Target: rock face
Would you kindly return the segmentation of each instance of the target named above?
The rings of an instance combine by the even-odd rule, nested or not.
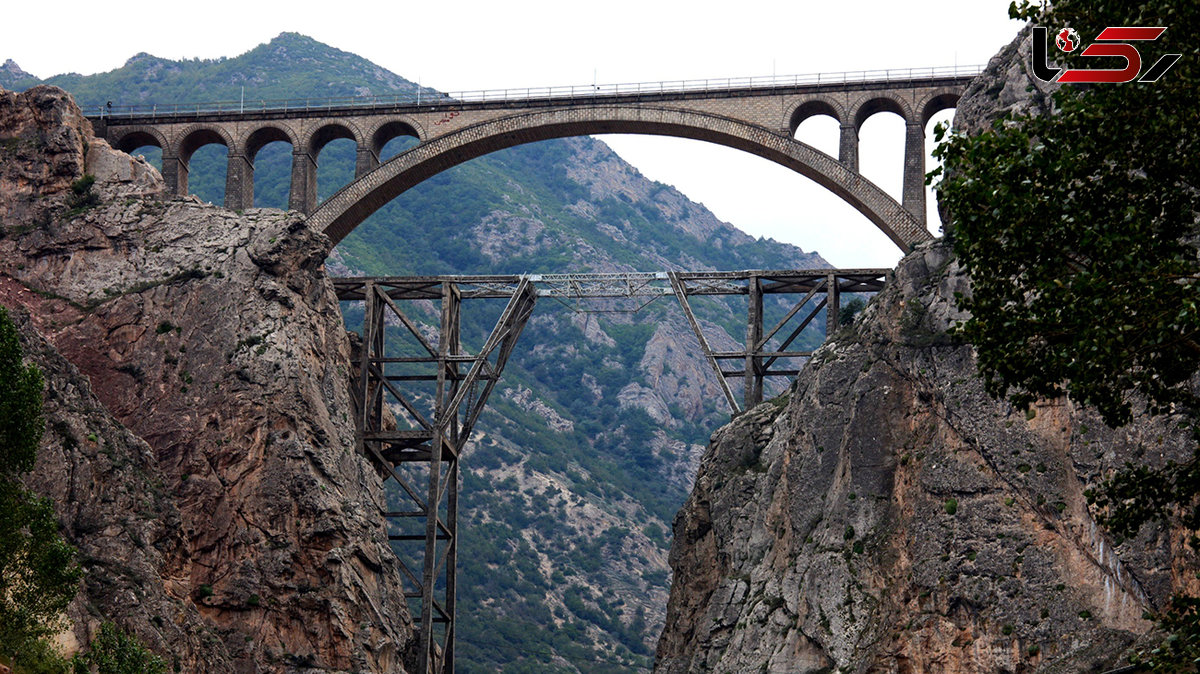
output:
[[[79,150],[91,133],[89,124],[64,91],[47,87],[38,89],[26,95],[0,90],[0,188],[0,220],[8,230],[18,227],[30,227],[48,224],[54,207],[63,203],[46,201],[45,196],[63,194],[73,181],[84,175],[84,154]]]
[[[0,304],[25,307],[29,325],[48,342],[37,359],[92,412],[54,411],[34,485],[55,496],[69,535],[90,557],[92,545],[106,549],[88,582],[88,602],[190,671],[399,671],[411,641],[411,625],[381,516],[384,507],[378,474],[355,451],[348,395],[349,349],[334,293],[321,266],[330,244],[297,215],[258,210],[239,215],[190,200],[161,201],[162,182],[154,169],[91,138],[77,109],[61,91],[43,86],[18,95],[0,91],[0,152],[12,152],[1,164]],[[82,643],[99,622],[79,613],[73,630]],[[84,382],[66,376],[72,366],[86,378],[95,397],[89,399]],[[76,182],[87,168],[97,179],[90,189]],[[126,550],[124,540],[149,546],[149,551]],[[138,609],[107,611],[125,601]]]
[[[970,133],[976,133],[988,127],[992,121],[1007,113],[1020,114],[1045,114],[1051,112],[1054,106],[1051,96],[1061,86],[1056,83],[1048,83],[1036,77],[1032,71],[1032,44],[1031,29],[1027,26],[1015,39],[992,58],[982,74],[968,86],[956,109],[954,124],[955,128]]]
[[[223,643],[187,598],[190,591],[173,576],[169,558],[182,554],[185,548],[179,509],[165,490],[166,482],[148,445],[115,420],[91,390],[89,381],[36,332],[27,313],[15,315],[26,357],[40,366],[46,383],[44,415],[49,422],[39,451],[37,467],[25,482],[34,491],[53,500],[66,537],[78,548],[85,571],[82,590],[67,611],[73,628],[59,639],[70,651],[87,644],[89,632],[96,632],[102,619],[115,621],[156,652],[168,654],[170,663],[187,663],[197,671],[231,671],[234,666]]]
[[[1179,533],[1146,527],[1135,540],[1115,541],[1096,524],[1083,493],[1128,460],[1155,464],[1187,456],[1187,439],[1173,419],[1142,420],[1116,432],[1067,401],[1044,401],[1027,416],[984,393],[971,347],[952,342],[945,330],[958,318],[953,295],[970,289],[945,241],[924,245],[901,262],[892,281],[855,322],[822,347],[786,396],[755,408],[715,434],[702,462],[692,495],[676,519],[670,563],[675,573],[665,628],[657,648],[656,672],[958,672],[1099,671],[1122,663],[1120,654],[1152,627],[1141,616],[1179,590],[1194,591],[1197,561]],[[1020,69],[998,59],[972,90],[977,98],[1017,89]],[[990,106],[978,98],[963,102],[968,128],[980,128],[997,108],[1026,104],[1014,100]],[[1019,42],[1006,51],[1021,60]]]

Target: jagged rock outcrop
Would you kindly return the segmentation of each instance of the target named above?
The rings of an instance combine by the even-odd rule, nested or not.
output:
[[[0,220],[9,231],[15,228],[29,228],[48,224],[55,208],[60,207],[71,183],[84,175],[84,154],[80,149],[91,134],[90,125],[63,90],[46,87],[24,94],[18,94],[0,89],[0,184]]]
[[[0,72],[13,77],[29,77],[30,75],[19,66],[16,62],[11,59],[6,59],[2,66],[0,64]]]
[[[384,506],[378,473],[355,452],[348,391],[349,349],[334,293],[322,267],[330,242],[298,215],[257,209],[240,215],[188,199],[161,201],[162,183],[154,169],[91,138],[80,112],[60,90],[41,86],[23,94],[0,93],[0,152],[10,152],[0,164],[0,303],[28,310],[28,324],[87,379],[103,410],[47,412],[53,431],[32,483],[62,499],[57,506],[68,533],[85,552],[100,545],[105,560],[88,580],[88,602],[161,652],[178,658],[182,671],[397,671],[408,654],[411,625],[381,516]],[[39,362],[56,373],[70,371],[45,348]],[[98,620],[73,614],[80,641]],[[104,611],[121,600],[139,605],[115,615]],[[153,546],[146,552],[124,551],[124,540]],[[87,170],[97,178],[92,187],[77,182]]]
[[[971,347],[954,342],[945,332],[959,318],[953,293],[969,291],[969,282],[944,241],[934,241],[904,258],[889,285],[854,322],[819,350],[787,395],[751,410],[715,435],[703,459],[692,495],[676,519],[671,565],[675,571],[666,625],[657,649],[657,672],[1097,672],[1123,663],[1121,653],[1152,629],[1142,612],[1160,608],[1173,591],[1195,591],[1197,560],[1181,534],[1148,525],[1135,540],[1115,540],[1096,523],[1083,493],[1128,460],[1156,465],[1188,456],[1188,438],[1174,418],[1144,419],[1114,432],[1093,413],[1063,400],[1044,401],[1026,415],[985,394]],[[1000,109],[1037,105],[1004,96],[1024,91],[1019,41],[992,64],[959,109],[968,128],[979,128]]]
[[[1016,38],[991,58],[983,73],[969,84],[956,108],[954,126],[958,130],[973,134],[985,129],[995,120],[1006,114],[1048,114],[1054,109],[1052,95],[1061,85],[1042,81],[1032,71],[1032,47],[1031,28],[1025,27]]]

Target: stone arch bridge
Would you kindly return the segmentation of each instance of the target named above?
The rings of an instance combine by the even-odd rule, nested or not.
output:
[[[925,228],[924,129],[934,113],[954,107],[978,68],[971,67],[764,78],[469,92],[463,94],[338,100],[269,102],[247,108],[242,102],[187,106],[141,106],[106,110],[91,119],[98,135],[120,150],[131,151],[144,146],[161,147],[164,178],[174,194],[187,195],[189,162],[196,149],[215,142],[228,148],[225,206],[236,209],[253,207],[254,159],[262,146],[280,140],[294,148],[289,207],[304,212],[337,243],[369,215],[406,190],[441,171],[496,150],[548,138],[609,133],[635,133],[677,136],[721,144],[762,156],[807,176],[853,205],[903,250],[931,237]],[[902,202],[898,202],[858,172],[858,131],[868,118],[879,112],[897,113],[906,123]],[[356,179],[318,206],[316,183],[317,156],[327,143],[345,137],[357,145]],[[792,137],[805,118],[826,114],[840,124],[839,154],[836,159]],[[402,135],[417,138],[418,144],[383,163],[379,158],[386,143]]]

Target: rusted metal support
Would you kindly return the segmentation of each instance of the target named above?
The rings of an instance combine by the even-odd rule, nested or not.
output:
[[[836,333],[840,326],[840,290],[837,275],[831,272],[827,277],[826,283],[827,299],[827,311],[826,316],[827,320],[826,331],[826,337],[831,336]]]
[[[687,298],[688,294],[678,272],[669,272],[669,279],[678,301],[690,326],[696,336],[703,354],[718,376],[718,382],[729,406],[732,414],[737,415],[741,410],[738,402],[729,386],[719,363],[708,344],[707,340],[692,310]]]
[[[760,277],[752,275],[748,280],[747,290],[748,294],[746,346],[745,356],[743,405],[745,409],[749,409],[761,403],[763,398],[763,372],[761,366],[761,348],[760,344],[763,328],[763,295]]]
[[[791,349],[791,345],[822,311],[826,310],[829,335],[838,328],[837,311],[841,292],[876,292],[882,288],[891,270],[881,269],[856,269],[836,270],[817,270],[748,271],[738,272],[667,272],[668,280],[706,359],[717,375],[731,413],[735,415],[761,402],[764,395],[764,383],[767,377],[795,376],[799,372],[798,360],[808,358],[812,352]],[[747,335],[744,349],[740,351],[714,351],[695,314],[689,297],[706,296],[747,295]],[[801,299],[767,332],[763,334],[764,296],[802,293]],[[732,377],[743,377],[743,394],[740,402],[725,381]],[[787,336],[772,346],[781,330],[795,322],[797,316],[803,316]],[[738,369],[728,369],[727,361],[739,361]],[[782,368],[774,366],[782,359],[791,366]]]
[[[395,496],[403,502],[384,511],[390,540],[398,549],[399,570],[411,590],[406,592],[416,623],[417,652],[422,672],[444,674],[454,672],[454,660],[459,456],[533,309],[537,294],[528,280],[519,280],[510,291],[508,304],[478,355],[472,355],[463,349],[461,329],[464,294],[459,284],[450,279],[420,286],[420,296],[401,295],[400,300],[426,299],[437,291],[441,307],[437,338],[433,341],[389,293],[395,288],[369,279],[350,290],[339,286],[339,297],[364,301],[363,342],[355,399],[360,403],[358,442],[360,452],[373,459],[400,488]],[[388,329],[416,355],[388,356]],[[428,397],[397,382],[433,382],[433,396]]]

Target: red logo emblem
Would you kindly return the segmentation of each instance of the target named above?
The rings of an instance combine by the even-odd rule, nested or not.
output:
[[[1056,36],[1056,44],[1060,50],[1068,53],[1073,51],[1080,45],[1080,39],[1078,33],[1072,28],[1067,27],[1061,30]]]
[[[1047,28],[1036,25],[1033,30],[1032,66],[1035,75],[1043,81],[1065,83],[1124,83],[1134,81],[1153,82],[1159,79],[1181,58],[1181,54],[1163,54],[1146,73],[1141,74],[1142,66],[1141,54],[1131,42],[1146,41],[1155,41],[1166,31],[1167,27],[1107,27],[1097,35],[1096,42],[1083,49],[1079,56],[1086,57],[1113,57],[1123,59],[1126,65],[1120,69],[1062,69],[1049,66],[1047,59]],[[1072,52],[1082,44],[1078,34],[1073,28],[1064,28],[1055,34],[1055,44],[1064,52]]]

